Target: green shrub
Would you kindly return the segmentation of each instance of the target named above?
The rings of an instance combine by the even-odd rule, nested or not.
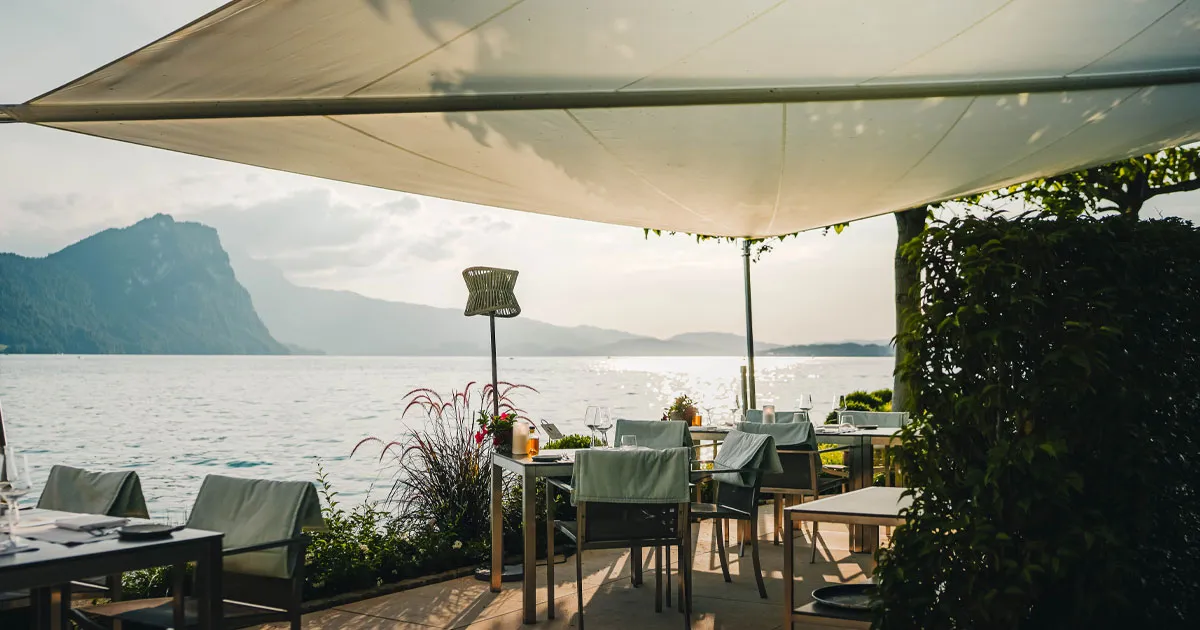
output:
[[[318,481],[324,504],[323,512],[329,531],[312,534],[306,558],[306,576],[305,599],[314,599],[373,587],[482,562],[489,555],[486,541],[479,539],[463,539],[453,532],[432,524],[412,529],[405,518],[379,509],[376,503],[361,504],[347,510],[341,505],[323,470],[318,471]]]
[[[920,311],[904,324],[901,338],[915,350],[898,368],[912,386],[916,414],[894,451],[910,485],[919,488],[906,524],[895,530],[890,547],[879,553],[880,627],[1006,629],[1058,628],[1185,627],[1200,616],[1200,508],[1194,478],[1200,447],[1200,230],[1178,219],[1139,221],[1123,218],[1056,220],[1029,215],[1011,220],[966,218],[933,225],[907,254],[919,260],[924,274]]]
[[[872,407],[870,403],[863,402],[863,400],[851,400],[847,395],[846,400],[846,408],[847,412],[882,412],[881,407]],[[834,425],[838,424],[838,412],[835,409],[826,416],[826,425]]]
[[[558,440],[549,441],[542,449],[568,449],[591,448],[592,437],[576,434],[572,434],[565,436]]]

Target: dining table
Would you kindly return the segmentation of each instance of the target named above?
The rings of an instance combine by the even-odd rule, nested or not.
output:
[[[521,589],[523,618],[524,623],[536,623],[536,592],[537,588],[536,553],[536,485],[539,481],[552,478],[570,479],[574,465],[574,456],[578,449],[550,449],[540,451],[539,455],[559,457],[554,461],[536,461],[529,455],[494,453],[492,459],[490,517],[491,528],[490,590],[495,593],[501,591],[504,572],[503,531],[503,476],[505,472],[516,474],[520,480],[522,492],[521,521],[523,548]],[[697,462],[689,475],[693,482],[701,481],[717,473],[735,471],[718,468],[710,463]],[[548,545],[552,545],[555,538],[553,520],[547,517],[546,530]],[[640,581],[640,557],[633,560],[634,580]],[[552,589],[548,597],[553,598]]]
[[[784,550],[783,573],[785,581],[784,596],[785,628],[790,630],[795,622],[813,621],[819,619],[822,624],[843,627],[870,628],[870,615],[864,612],[842,610],[812,602],[800,607],[795,607],[794,535],[796,522],[802,521],[844,524],[865,529],[865,535],[873,551],[879,543],[879,526],[901,526],[905,521],[905,514],[912,504],[912,497],[909,488],[872,486],[785,508]]]
[[[852,446],[845,453],[845,464],[848,475],[847,490],[854,491],[874,486],[874,450],[878,447],[886,447],[899,442],[901,429],[886,427],[863,429],[857,429],[853,431],[826,428],[827,425],[816,425],[816,438],[819,443],[845,445]],[[869,529],[861,525],[851,525],[849,545],[852,552],[871,553],[874,549]]]
[[[216,630],[220,627],[222,612],[222,533],[192,529],[181,529],[164,538],[144,540],[123,540],[113,533],[75,544],[64,544],[27,538],[56,530],[55,520],[82,515],[48,510],[28,509],[20,512],[21,523],[14,532],[30,548],[26,550],[0,556],[0,591],[29,591],[34,627],[38,630],[58,630],[69,627],[70,583],[102,576],[112,576],[134,570],[196,563],[195,577],[199,630]],[[182,615],[182,592],[175,600],[178,615]],[[56,592],[66,596],[58,598],[56,610],[50,609]]]

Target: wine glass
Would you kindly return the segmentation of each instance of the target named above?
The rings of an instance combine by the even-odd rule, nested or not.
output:
[[[608,445],[607,436],[607,431],[614,425],[610,415],[609,408],[605,407],[600,407],[598,411],[596,428],[601,432],[603,438],[603,442],[606,446]]]
[[[32,482],[29,474],[28,461],[26,455],[18,455],[14,447],[7,446],[0,456],[0,487],[0,498],[7,506],[9,525],[8,530],[10,542],[16,543],[15,531],[19,523],[19,508],[18,499],[32,491]]]
[[[599,408],[595,406],[588,406],[586,409],[584,419],[585,424],[589,430],[593,447],[597,446],[596,437],[596,427]]]

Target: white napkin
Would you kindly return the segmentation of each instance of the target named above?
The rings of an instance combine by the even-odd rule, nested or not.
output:
[[[84,531],[106,529],[110,529],[120,527],[128,523],[128,519],[124,518],[103,516],[99,515],[81,515],[77,516],[59,519],[55,523],[56,527],[74,531]]]

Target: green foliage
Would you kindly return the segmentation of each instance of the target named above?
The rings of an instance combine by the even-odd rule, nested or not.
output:
[[[870,392],[860,390],[854,391],[844,396],[845,410],[852,411],[878,412],[891,410],[892,389],[881,389]],[[835,410],[826,415],[825,424],[837,424],[837,411]]]
[[[356,445],[354,452],[368,443],[381,444],[380,461],[390,460],[394,467],[393,484],[386,502],[395,508],[402,524],[412,531],[421,531],[431,523],[440,532],[451,532],[465,540],[484,540],[491,530],[489,517],[492,443],[477,431],[476,417],[489,416],[494,408],[493,396],[498,394],[500,414],[523,417],[523,412],[513,404],[510,395],[517,391],[536,391],[526,386],[500,383],[498,392],[494,392],[490,383],[482,387],[469,383],[460,391],[455,391],[447,398],[430,389],[420,388],[406,393],[404,416],[414,411],[424,415],[419,429],[387,444],[377,437],[366,438]]]
[[[934,224],[910,251],[925,273],[920,310],[905,322],[902,335],[915,351],[898,368],[913,391],[916,414],[893,450],[910,486],[920,489],[905,525],[896,529],[889,548],[879,552],[880,628],[1046,628],[1185,627],[1200,611],[1200,507],[1195,484],[1195,462],[1200,461],[1200,243],[1200,230],[1181,220],[1133,221],[1117,216],[1071,220],[1028,215],[1012,220],[967,218]]]
[[[39,260],[0,253],[0,342],[9,353],[285,354],[288,350],[273,339],[255,312],[248,293],[237,281],[214,229],[194,223],[177,223],[167,215],[157,215],[127,228],[106,230]]]
[[[565,436],[558,440],[554,440],[547,442],[543,449],[568,449],[591,448],[592,437],[576,434],[572,434]]]
[[[171,567],[156,567],[154,568],[129,572],[122,574],[123,597],[127,599],[138,599],[166,597],[171,595],[171,584],[172,580]],[[192,574],[193,565],[188,565],[188,573]]]
[[[1200,189],[1200,148],[1172,148],[1160,152],[1136,157],[1054,177],[1037,179],[974,198],[974,202],[985,207],[994,208],[1009,200],[1019,200],[1039,210],[1065,218],[1108,212],[1137,216],[1146,201],[1157,195]]]
[[[488,556],[488,546],[482,538],[465,538],[447,528],[426,524],[422,527],[412,527],[409,522],[370,503],[358,505],[348,511],[341,505],[323,470],[318,469],[318,482],[324,503],[323,512],[329,531],[313,534],[306,558],[305,599],[315,599],[467,566],[481,561]]]
[[[692,399],[687,394],[677,396],[669,407],[664,410],[663,420],[691,421],[698,411],[696,402]]]

